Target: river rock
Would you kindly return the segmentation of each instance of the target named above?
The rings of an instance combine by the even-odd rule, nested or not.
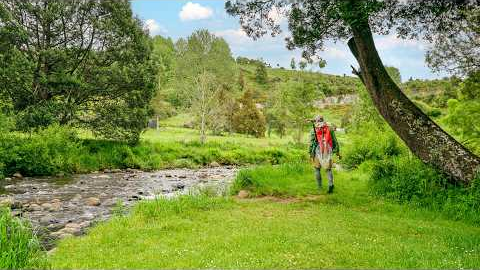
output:
[[[93,220],[95,217],[95,215],[89,212],[85,213],[83,216],[82,214],[82,219],[89,220]]]
[[[45,215],[41,217],[39,221],[40,223],[40,224],[48,226],[49,224],[54,223],[57,221],[52,217],[54,216],[49,215]]]
[[[83,197],[79,194],[76,194],[72,199],[71,201],[73,202],[77,202],[81,200],[82,198]]]
[[[5,197],[7,198],[1,198],[0,201],[0,207],[6,207],[10,208],[13,204],[14,203],[14,199],[10,197]]]
[[[220,167],[220,164],[217,162],[214,161],[210,163],[209,166],[212,167]]]
[[[52,212],[56,212],[61,210],[62,206],[62,203],[60,202],[53,202],[51,205],[50,211]]]
[[[123,171],[120,169],[112,169],[111,172],[114,173],[120,173]]]
[[[42,205],[41,203],[41,208],[42,206],[43,210],[48,211],[52,211],[53,208],[51,207],[53,207],[51,203],[43,203]]]
[[[55,175],[58,177],[64,177],[65,175],[65,173],[64,172],[60,172]]]
[[[178,178],[182,179],[186,179],[188,177],[185,175],[179,175]]]
[[[94,197],[90,197],[86,199],[86,204],[89,206],[99,206],[101,203],[99,198]]]
[[[79,233],[81,229],[81,225],[77,223],[67,223],[64,228],[63,231],[68,233],[75,234]]]
[[[239,197],[237,198],[244,199],[249,197],[249,192],[245,190],[240,190],[237,196]]]
[[[17,172],[13,174],[13,177],[16,178],[20,179],[23,178],[22,174],[19,172]]]
[[[42,211],[42,207],[39,205],[35,203],[33,203],[29,205],[28,208],[29,211]]]
[[[12,180],[12,178],[8,177],[4,178],[5,182],[6,180],[7,182]]]
[[[57,231],[63,228],[64,227],[63,224],[57,223],[52,223],[48,225],[47,228],[50,231]]]
[[[111,178],[111,176],[106,174],[102,175],[100,175],[96,178],[100,178],[107,179]]]
[[[51,234],[52,236],[57,238],[59,239],[63,239],[69,237],[73,237],[73,234],[67,233],[62,229],[62,230],[60,230]]]
[[[117,201],[116,199],[107,199],[103,201],[103,206],[107,207],[111,207],[116,205]]]
[[[90,226],[91,222],[92,221],[84,221],[79,224],[81,228],[84,228]]]

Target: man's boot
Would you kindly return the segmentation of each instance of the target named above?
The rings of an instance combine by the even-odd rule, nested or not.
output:
[[[328,182],[329,186],[328,189],[328,193],[332,193],[334,188],[333,179],[333,173],[331,168],[326,171],[327,173]]]
[[[320,168],[315,168],[315,177],[318,185],[318,189],[321,189],[322,187],[322,183],[321,172]]]

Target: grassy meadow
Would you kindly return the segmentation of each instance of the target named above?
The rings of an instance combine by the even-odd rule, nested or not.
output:
[[[335,172],[336,188],[334,195],[326,195],[324,191],[317,191],[310,166],[306,164],[286,164],[278,166],[267,165],[242,171],[234,184],[250,191],[250,198],[239,199],[235,196],[211,197],[207,195],[185,196],[173,199],[162,199],[139,203],[128,216],[118,216],[91,229],[87,235],[63,240],[50,258],[53,268],[71,269],[102,268],[190,268],[260,269],[275,268],[283,269],[344,268],[480,268],[480,228],[466,222],[445,219],[433,211],[408,205],[400,205],[372,197],[367,187],[368,174],[361,170]],[[250,176],[250,182],[246,187],[243,179]]]

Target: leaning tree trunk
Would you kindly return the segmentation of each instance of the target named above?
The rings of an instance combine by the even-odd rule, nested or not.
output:
[[[443,130],[417,107],[400,89],[388,75],[375,47],[371,31],[367,23],[362,26],[352,26],[353,36],[347,44],[360,65],[360,71],[353,70],[361,79],[379,112],[396,133],[406,144],[414,154],[424,162],[439,169],[451,177],[457,182],[468,184],[472,181],[480,169],[480,158],[476,156]]]

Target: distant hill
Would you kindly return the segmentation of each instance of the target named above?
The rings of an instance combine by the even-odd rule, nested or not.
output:
[[[264,98],[264,94],[277,84],[280,84],[291,79],[300,79],[317,85],[320,89],[324,96],[319,98],[349,94],[355,93],[359,87],[363,87],[362,83],[357,77],[349,76],[341,76],[321,73],[319,72],[295,70],[289,70],[282,68],[275,68],[267,67],[268,81],[266,84],[261,84],[256,81],[256,70],[259,63],[242,63],[238,65],[240,71],[243,75],[248,86],[257,91],[257,95],[256,98],[260,101]]]

